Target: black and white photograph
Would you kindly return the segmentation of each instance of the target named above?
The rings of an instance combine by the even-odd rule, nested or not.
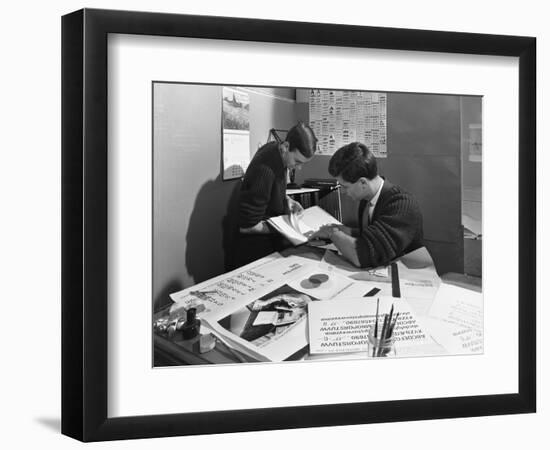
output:
[[[154,368],[195,365],[299,362],[317,364],[333,360],[443,357],[459,355],[484,355],[484,335],[482,177],[483,153],[483,96],[473,95],[345,90],[314,86],[306,87],[195,84],[171,80],[154,80],[152,86],[153,227],[152,358]]]

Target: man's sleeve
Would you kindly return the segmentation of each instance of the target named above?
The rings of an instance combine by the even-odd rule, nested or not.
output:
[[[262,165],[256,168],[251,172],[247,174],[247,178],[246,183],[241,190],[240,195],[240,203],[239,221],[240,227],[245,228],[252,227],[262,220],[266,219],[266,209],[271,197],[275,176],[272,170],[268,166]]]
[[[380,214],[374,222],[361,230],[356,242],[356,246],[360,267],[374,267],[388,264],[397,257],[402,255],[412,242],[422,226],[422,216],[416,200],[409,194],[401,193],[394,195],[383,208]]]

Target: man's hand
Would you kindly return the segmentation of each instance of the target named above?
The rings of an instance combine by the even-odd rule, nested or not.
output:
[[[351,236],[352,232],[352,228],[344,225],[334,225],[334,227],[340,231],[341,231],[346,234]]]
[[[333,235],[335,231],[341,231],[347,235],[351,235],[351,228],[343,225],[332,224],[328,224],[322,226],[317,232],[313,233],[307,237],[311,240],[318,239],[332,239],[332,235]]]
[[[329,225],[325,225],[321,226],[319,230],[312,234],[308,236],[309,241],[310,240],[321,239],[331,239],[332,235],[338,228],[337,226],[332,224],[327,224]]]
[[[246,228],[244,228],[240,227],[240,232],[244,234],[271,234],[271,230],[265,221],[261,221],[252,227]]]
[[[291,215],[292,214],[299,216],[304,212],[304,209],[300,203],[288,197],[288,204]]]

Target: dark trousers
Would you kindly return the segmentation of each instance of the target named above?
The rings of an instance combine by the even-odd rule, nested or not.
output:
[[[264,235],[258,234],[238,234],[237,239],[237,245],[233,248],[235,249],[234,260],[234,269],[250,263],[256,260],[264,257],[274,252],[278,252],[283,250],[291,245],[288,241],[278,234],[268,234]]]

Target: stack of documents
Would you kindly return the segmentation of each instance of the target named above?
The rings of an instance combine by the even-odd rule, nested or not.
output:
[[[381,314],[387,314],[393,306],[396,319],[394,333],[396,357],[448,354],[483,353],[483,306],[481,294],[442,283],[435,270],[421,250],[396,262],[401,297],[393,296],[396,275],[386,267],[364,270],[355,267],[329,250],[321,262],[296,255],[285,257],[275,253],[236,270],[219,276],[173,294],[172,314],[195,307],[206,328],[233,348],[259,361],[283,361],[309,345],[309,353],[314,357],[367,355],[369,330],[375,321],[378,298]],[[302,218],[302,226],[309,227],[311,217],[319,223],[324,221],[322,209],[313,207]]]
[[[195,303],[201,303],[206,305],[200,316],[206,326],[234,348],[260,361],[281,361],[308,346],[307,323],[308,303],[330,300],[341,295],[354,285],[354,281],[335,273],[325,271],[320,268],[318,262],[296,256],[280,257],[265,258],[256,263],[189,289],[171,295],[177,303],[172,308],[186,308]]]

